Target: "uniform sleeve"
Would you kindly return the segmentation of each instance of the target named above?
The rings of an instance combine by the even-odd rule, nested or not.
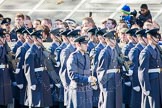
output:
[[[25,81],[20,78],[22,74],[21,71],[24,72],[23,70],[24,66],[23,68],[24,64],[24,59],[23,59],[25,54],[22,53],[24,53],[21,47],[17,49],[15,59],[16,59],[20,62],[17,62],[17,66],[15,72],[15,79],[18,85],[19,84],[23,84],[24,82]]]
[[[77,59],[75,55],[76,54],[71,54],[67,61],[67,65],[68,75],[71,81],[72,80],[73,80],[78,83],[82,83],[87,84],[88,82],[88,77],[86,76],[84,76],[80,74],[79,75],[77,63]]]
[[[97,69],[98,81],[99,82],[102,84],[104,84],[108,81],[107,78],[107,73],[106,72],[108,68],[109,64],[108,60],[110,60],[110,58],[107,54],[106,56],[106,52],[103,50],[102,50],[99,55],[98,60],[98,65]]]
[[[149,56],[148,52],[144,51],[143,50],[140,54],[139,61],[140,59],[140,64],[139,71],[138,75],[140,84],[142,89],[144,92],[152,90],[151,89],[149,78],[149,72],[148,74],[149,66]]]
[[[25,56],[25,66],[24,70],[25,76],[27,80],[28,84],[35,85],[37,84],[37,77],[36,79],[34,68],[35,70],[34,65],[34,57],[31,53],[30,55],[30,52],[27,52]]]
[[[130,70],[134,71],[133,72],[133,76],[132,81],[133,87],[138,86],[139,86],[138,73],[139,59],[139,52],[136,48],[132,48],[134,49],[131,49],[128,55],[130,60],[130,62],[131,60],[133,64],[130,66]]]
[[[66,66],[66,63],[69,56],[70,55],[67,50],[64,49],[63,51],[62,49],[60,61],[61,63],[61,67],[59,72],[60,78],[62,82],[64,87],[67,86],[67,81],[68,83],[67,79],[68,81],[67,77],[68,77]]]

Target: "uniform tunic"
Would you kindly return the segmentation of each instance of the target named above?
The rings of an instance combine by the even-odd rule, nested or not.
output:
[[[99,108],[122,108],[122,84],[121,75],[119,69],[119,65],[117,59],[118,55],[116,51],[116,49],[113,49],[108,46],[107,46],[102,50],[101,51],[99,55],[98,62],[97,74],[98,72],[98,81],[101,85],[100,99],[101,98],[102,100],[100,104],[99,102]]]
[[[28,106],[37,107],[45,107],[52,106],[52,99],[50,85],[50,80],[48,75],[48,71],[47,73],[44,62],[44,57],[43,53],[42,48],[39,48],[35,45],[34,45],[26,52],[25,59],[25,69],[24,69],[26,80],[27,78],[27,90],[28,102],[26,103]],[[36,85],[36,89],[34,91],[31,87],[34,85]]]
[[[143,50],[144,46],[139,43],[140,44],[138,44],[133,48],[131,49],[128,56],[129,56],[130,61],[134,62],[132,63],[134,64],[130,67],[130,71],[131,70],[133,71],[132,80],[132,89],[131,104],[131,108],[141,108],[141,90],[138,92],[133,89],[133,87],[139,86],[140,87],[138,76],[139,59],[140,52]]]
[[[12,97],[13,99],[12,95],[11,80],[9,72],[9,69],[6,57],[6,51],[5,47],[1,46],[0,49],[0,68],[1,66],[0,71],[0,105],[6,105],[12,103]]]
[[[89,83],[88,82],[88,77],[89,77],[91,73],[90,72],[90,60],[88,54],[85,53],[84,55],[78,50],[74,52],[70,55],[70,56],[67,62],[67,65],[68,75],[70,79],[69,92],[69,103],[67,107],[68,108],[92,108],[92,89]]]
[[[68,103],[68,98],[69,98],[68,94],[69,88],[70,80],[68,76],[66,62],[67,64],[67,60],[72,52],[74,52],[76,48],[71,44],[67,44],[69,45],[64,49],[62,50],[61,55],[60,61],[61,63],[61,67],[59,73],[61,79],[64,89],[64,105],[66,106]]]
[[[98,57],[100,52],[105,46],[101,43],[100,43],[93,49],[92,50],[90,53],[90,57],[92,57],[93,58],[91,62],[92,62],[91,65],[92,63],[92,67],[91,68],[93,76],[97,77],[97,72],[96,71],[98,64]],[[99,86],[97,90],[93,90],[93,106],[97,107],[98,105],[100,91]]]
[[[15,73],[15,80],[17,84],[17,85],[21,85],[22,83],[23,87],[22,89],[19,89],[19,96],[17,96],[19,99],[20,104],[24,105],[27,98],[26,89],[27,84],[24,72],[24,65],[25,55],[27,51],[30,47],[28,43],[24,43],[21,47],[18,48],[16,53],[15,58],[19,60],[18,64],[17,62],[17,67]]]
[[[158,70],[152,70],[152,71],[149,69],[156,69],[160,67],[162,62],[161,61],[159,51],[157,49],[150,45],[147,45],[142,51],[140,54],[140,60],[139,75],[138,73],[139,80],[142,90],[142,95],[141,108],[161,108],[162,106],[161,102],[160,104],[161,98],[161,93],[162,89],[161,80],[162,79],[161,72],[159,74]],[[143,93],[147,91],[150,91],[150,93],[151,94],[147,95]]]

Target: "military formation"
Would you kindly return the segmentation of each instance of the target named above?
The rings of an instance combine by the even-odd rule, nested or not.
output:
[[[118,23],[113,19],[108,18],[103,22],[101,27],[97,27],[92,17],[87,17],[82,20],[82,25],[77,25],[73,19],[67,19],[63,21],[59,19],[55,20],[54,25],[50,19],[46,18],[42,20],[37,19],[32,22],[30,16],[24,15],[21,13],[16,14],[14,27],[11,29],[11,18],[4,18],[1,14],[0,43],[0,108],[33,108],[37,107],[46,108],[46,107],[53,108],[162,108],[162,38],[160,32],[160,28],[157,23],[153,22],[150,15],[139,16],[135,21],[130,10],[129,6],[125,5],[122,9],[123,15],[121,21]],[[146,4],[143,4],[140,8],[147,12],[149,11]],[[126,19],[129,17],[133,17],[133,19]]]

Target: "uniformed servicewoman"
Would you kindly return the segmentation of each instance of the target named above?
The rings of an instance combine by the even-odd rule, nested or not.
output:
[[[43,53],[42,43],[41,30],[37,31],[36,31],[31,34],[32,38],[34,42],[34,46],[33,44],[30,49],[26,52],[25,56],[25,60],[24,64],[25,66],[24,71],[27,82],[27,90],[28,106],[31,107],[47,107],[52,106],[52,99],[50,85],[50,80],[48,74],[47,69],[45,66],[45,61],[44,63],[45,56]]]
[[[162,80],[161,71],[161,65],[162,61],[160,57],[160,53],[156,46],[158,43],[160,35],[158,34],[158,30],[160,29],[153,29],[146,31],[147,34],[148,44],[142,51],[140,54],[139,61],[140,64],[139,71],[138,75],[140,84],[142,89],[142,95],[141,108],[161,108],[162,106],[161,100],[162,98],[161,92],[162,90],[161,78]]]
[[[130,66],[130,70],[128,71],[132,71],[133,75],[132,76],[132,92],[131,96],[132,94],[131,99],[131,108],[141,108],[141,90],[138,78],[138,74],[139,60],[139,55],[140,53],[144,48],[147,44],[147,39],[145,31],[147,30],[144,29],[142,29],[136,32],[136,33],[138,41],[137,45],[133,48],[130,51],[128,55],[130,61],[132,61],[133,65]]]
[[[87,34],[89,38],[88,47],[87,51],[89,54],[94,47],[95,49],[95,47],[97,44],[97,35],[96,37],[97,28],[95,27],[93,28],[88,30],[87,33]]]
[[[64,106],[67,106],[68,102],[69,94],[68,96],[69,90],[69,88],[70,80],[68,76],[67,69],[66,63],[67,65],[67,59],[69,58],[70,54],[76,50],[75,45],[75,44],[74,40],[79,36],[80,30],[72,30],[72,31],[68,33],[67,37],[70,43],[69,43],[65,49],[63,49],[60,55],[61,56],[60,61],[61,63],[61,67],[59,72],[60,78],[62,82],[64,89]]]
[[[102,101],[101,105],[98,106],[101,108],[121,108],[122,106],[122,83],[120,71],[120,64],[119,64],[117,59],[118,55],[116,48],[116,39],[113,31],[112,31],[105,34],[104,35],[104,36],[106,39],[107,46],[102,50],[101,51],[98,58],[98,66],[97,70],[98,76],[98,81],[101,85],[101,93],[100,91],[103,100]]]
[[[99,43],[95,48],[91,50],[90,54],[90,58],[92,58],[91,63],[91,67],[92,75],[96,77],[97,77],[97,72],[96,71],[98,64],[98,56],[100,52],[106,45],[105,38],[102,36],[106,33],[106,29],[105,28],[103,29],[98,30],[96,34],[99,41]],[[93,94],[93,107],[98,107],[98,104],[100,91],[99,86],[98,88],[97,86],[99,85],[96,85],[97,89],[96,87],[95,89],[94,87]]]
[[[25,40],[25,41],[22,46],[20,46],[17,50],[15,55],[15,59],[17,59],[18,60],[16,69],[14,73],[16,75],[14,75],[15,77],[16,85],[19,89],[19,93],[16,97],[18,98],[19,104],[20,104],[22,108],[26,106],[23,105],[27,105],[26,102],[27,102],[26,97],[27,99],[26,92],[26,88],[27,84],[26,79],[24,73],[24,65],[25,55],[29,48],[32,46],[33,42],[32,37],[31,39],[30,33],[32,33],[34,29],[32,28],[28,28],[30,29],[24,29],[22,32],[24,36]]]
[[[76,42],[76,46],[77,50],[76,51],[72,53],[68,59],[67,63],[67,67],[68,75],[70,79],[69,92],[69,102],[67,108],[92,108],[92,90],[91,85],[92,83],[95,84],[97,80],[96,77],[92,76],[91,77],[90,68],[90,59],[87,53],[86,54],[87,48],[88,39],[87,41],[85,38],[85,36],[80,36],[73,42]]]
[[[8,61],[6,55],[7,57],[7,51],[6,51],[4,35],[5,35],[4,31],[5,31],[4,29],[0,29],[0,107],[3,108],[7,108],[7,105],[12,103],[12,97],[13,99],[12,95],[11,80],[10,76],[9,69]]]
[[[127,72],[125,68],[124,68],[122,73],[125,73],[126,75],[123,79],[123,103],[124,103],[126,108],[129,108],[130,104],[131,96],[131,83],[130,76],[132,76],[132,73],[128,73],[132,71]],[[134,29],[130,29],[126,32],[128,40],[129,41],[127,45],[122,48],[122,52],[124,56],[126,61],[129,61],[128,55],[130,50],[134,47],[137,42],[137,39],[135,34],[137,29],[138,28],[132,28]]]

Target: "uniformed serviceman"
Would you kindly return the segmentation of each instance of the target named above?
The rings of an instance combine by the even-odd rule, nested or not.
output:
[[[60,61],[61,55],[60,57],[61,51],[65,48],[66,48],[69,43],[69,41],[67,37],[67,34],[71,31],[67,29],[67,30],[64,31],[60,33],[62,40],[62,42],[60,46],[56,48],[55,52],[54,53],[56,57],[55,56],[56,62],[56,66],[55,64],[56,69],[56,73],[60,74],[59,73],[61,65]],[[64,107],[64,94],[63,96],[64,91],[63,86],[60,86],[59,91],[59,96],[58,94],[59,100],[59,107],[62,108]]]
[[[123,79],[123,103],[124,103],[126,108],[129,108],[130,107],[131,93],[131,83],[130,76],[132,76],[132,73],[128,73],[132,71],[129,71],[124,68],[122,73],[125,73],[126,75]],[[128,40],[128,44],[127,44],[122,48],[122,52],[125,58],[123,58],[127,61],[129,61],[128,55],[130,50],[134,47],[137,42],[137,39],[135,34],[137,29],[138,28],[132,28],[134,29],[130,29],[126,32]]]
[[[61,43],[60,29],[61,28],[57,28],[55,29],[50,31],[50,35],[52,40],[53,40],[51,46],[49,48],[50,51],[53,56],[56,49]]]
[[[17,28],[16,32],[18,40],[15,44],[12,49],[11,49],[13,54],[15,55],[17,50],[21,45],[22,47],[22,45],[24,42],[25,41],[23,33],[24,28],[23,27],[18,29]],[[20,107],[19,104],[19,89],[17,87],[16,80],[14,74],[14,72],[17,70],[13,69],[13,74],[12,72],[11,76],[13,83],[13,87],[12,85],[13,91],[13,95],[15,100],[14,101],[14,106],[16,107]],[[15,56],[13,56],[13,59],[15,59]]]
[[[131,96],[132,94],[131,99],[131,108],[141,108],[141,90],[138,78],[138,73],[139,61],[139,57],[140,53],[144,48],[147,44],[147,39],[145,31],[147,30],[144,29],[142,29],[136,32],[136,33],[138,41],[137,45],[133,48],[130,51],[128,55],[130,62],[131,60],[133,64],[130,66],[130,70],[128,71],[132,71],[133,75],[132,76],[132,92]]]
[[[106,29],[105,28],[103,29],[98,30],[96,34],[99,41],[99,43],[95,48],[91,50],[90,54],[90,58],[92,58],[91,61],[91,66],[92,76],[98,77],[97,76],[97,72],[96,71],[98,64],[98,56],[100,52],[106,45],[105,38],[102,36],[106,33]],[[98,87],[97,86],[98,86],[97,84],[96,86],[98,88],[96,88],[92,88],[94,89],[93,92],[93,107],[98,107],[99,97],[100,91],[99,87]]]
[[[101,51],[98,58],[98,66],[97,70],[98,76],[98,81],[101,85],[101,89],[100,94],[101,92],[100,96],[102,96],[102,100],[103,98],[101,105],[98,106],[101,108],[121,108],[122,104],[122,83],[120,71],[120,64],[118,62],[118,58],[117,60],[118,54],[116,48],[116,39],[113,31],[112,31],[105,34],[104,35],[104,36],[106,39],[107,46],[102,50]]]
[[[161,65],[162,61],[160,57],[160,53],[156,46],[158,43],[160,36],[158,32],[159,29],[153,29],[146,31],[147,34],[148,44],[142,51],[140,54],[139,61],[140,64],[139,71],[138,75],[140,84],[142,89],[142,95],[141,108],[161,108],[162,106],[161,100],[162,98],[161,92],[162,90],[161,78],[162,80],[161,71]]]
[[[79,36],[80,30],[72,30],[72,31],[68,33],[67,37],[69,41],[69,43],[66,48],[62,50],[61,55],[60,53],[61,59],[60,57],[61,67],[59,72],[60,78],[61,79],[64,89],[64,106],[67,106],[68,102],[69,94],[68,96],[69,90],[69,88],[70,80],[68,76],[67,69],[66,63],[67,65],[67,60],[72,52],[74,52],[76,49],[74,40]]]
[[[50,108],[60,107],[59,106],[59,92],[60,88],[58,83],[56,86],[56,81],[55,81],[56,79],[54,78],[59,77],[60,79],[59,74],[59,68],[54,66],[53,67],[55,72],[50,72],[49,76],[50,74],[51,85],[52,97],[54,105]],[[51,40],[52,38],[53,42],[51,43],[51,47],[50,45],[49,49],[51,57],[55,57],[55,56],[54,52],[55,53],[57,48],[58,48],[61,43],[61,39],[60,32],[61,29],[59,28],[57,28],[50,31]],[[52,64],[54,65],[53,61]]]
[[[12,97],[13,99],[12,95],[11,80],[10,76],[9,69],[8,61],[6,55],[7,57],[7,53],[5,43],[5,38],[4,40],[5,36],[4,38],[5,32],[4,34],[5,30],[4,29],[0,29],[0,107],[3,108],[7,108],[7,105],[12,103]]]
[[[86,54],[87,48],[88,39],[87,41],[85,38],[85,36],[80,36],[73,42],[76,42],[76,46],[77,50],[71,54],[69,58],[68,57],[67,66],[68,75],[70,79],[69,92],[69,102],[67,108],[92,108],[92,92],[91,83],[95,84],[97,80],[96,77],[92,76],[91,77],[90,68],[90,59],[87,53]]]
[[[12,50],[13,53],[15,54],[17,50],[21,45],[22,47],[22,45],[25,41],[23,33],[23,31],[26,29],[22,27],[22,28],[17,29],[16,32],[18,40],[14,46]]]
[[[16,75],[14,75],[15,77],[16,85],[19,89],[19,94],[15,97],[18,98],[19,104],[22,106],[18,106],[24,108],[26,104],[27,100],[25,99],[27,98],[26,93],[26,88],[27,84],[24,72],[24,65],[25,55],[29,48],[32,46],[33,42],[32,37],[31,39],[30,33],[32,33],[34,29],[32,28],[28,29],[24,29],[22,32],[24,36],[25,40],[25,41],[22,46],[20,46],[17,50],[15,55],[15,59],[17,59],[18,60],[16,69],[14,73]]]
[[[31,34],[32,38],[34,42],[34,46],[33,44],[30,49],[26,52],[25,56],[25,60],[24,64],[25,66],[24,71],[27,82],[27,90],[28,106],[31,107],[47,107],[52,106],[52,99],[50,85],[50,80],[48,74],[47,69],[45,66],[45,61],[44,63],[45,56],[43,53],[42,43],[41,30],[37,31],[36,31]]]
[[[93,28],[88,30],[87,33],[87,34],[89,38],[88,47],[87,51],[89,54],[94,47],[95,49],[95,47],[97,44],[97,38],[96,34],[97,32],[97,28],[95,27]]]

